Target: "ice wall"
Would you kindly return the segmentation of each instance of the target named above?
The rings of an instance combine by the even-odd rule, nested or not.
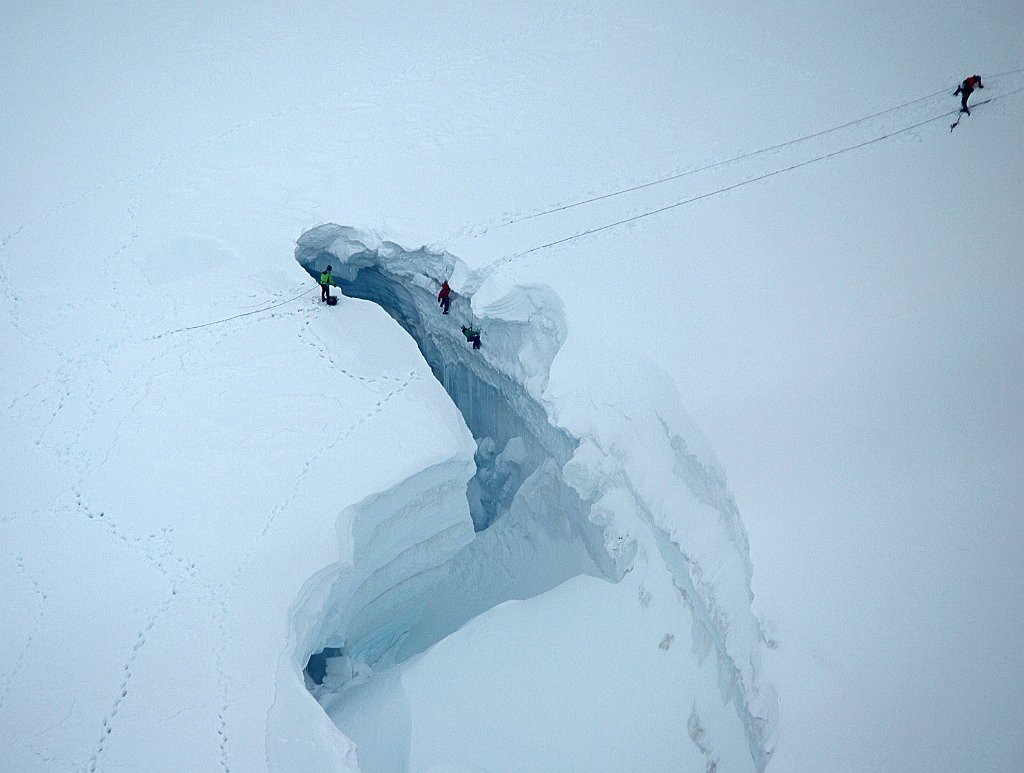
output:
[[[718,466],[683,413],[669,379],[654,373],[644,396],[598,410],[594,402],[546,394],[550,365],[565,339],[566,325],[561,300],[545,286],[499,288],[485,276],[470,274],[456,257],[423,249],[410,251],[367,232],[326,224],[301,235],[295,259],[315,277],[329,264],[344,295],[375,301],[413,336],[429,365],[461,411],[478,444],[475,473],[469,480],[464,495],[477,535],[471,540],[442,538],[444,517],[427,529],[438,544],[425,550],[423,540],[410,534],[408,565],[398,539],[389,571],[373,570],[370,584],[346,578],[316,602],[324,612],[305,640],[306,655],[328,645],[342,651],[324,685],[336,690],[377,663],[397,663],[431,646],[479,613],[507,599],[532,597],[582,573],[616,582],[637,566],[638,554],[670,575],[681,603],[692,614],[696,653],[715,652],[721,701],[733,707],[746,736],[753,769],[764,770],[774,749],[777,700],[760,675],[760,654],[766,643],[751,609],[750,566],[746,533]],[[442,279],[448,279],[455,291],[450,316],[440,315],[435,298]],[[483,349],[471,350],[458,328],[461,323],[483,329]],[[380,501],[351,514],[354,522],[379,519]]]

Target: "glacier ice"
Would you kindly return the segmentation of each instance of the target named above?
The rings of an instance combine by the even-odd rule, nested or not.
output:
[[[734,711],[749,751],[751,770],[765,770],[775,745],[777,698],[759,669],[764,637],[751,609],[750,564],[746,533],[717,463],[683,413],[668,378],[653,374],[646,398],[596,411],[592,401],[547,395],[550,366],[565,339],[567,326],[560,298],[544,286],[505,286],[468,271],[455,256],[422,248],[411,251],[366,231],[330,224],[305,232],[297,242],[296,260],[314,277],[329,264],[344,295],[376,302],[412,336],[431,369],[459,409],[478,444],[474,458],[438,465],[352,508],[338,523],[351,523],[351,561],[328,569],[310,582],[295,608],[302,626],[296,657],[302,662],[320,652],[307,684],[316,697],[339,692],[377,669],[401,663],[432,646],[476,616],[508,600],[535,597],[583,574],[616,582],[643,563],[669,574],[680,603],[692,618],[692,652],[701,664],[713,653],[713,679],[720,703]],[[448,278],[455,291],[449,317],[441,315],[435,304],[440,280]],[[459,331],[460,323],[483,328],[483,349],[472,351]],[[701,730],[700,751],[706,754],[714,722]]]

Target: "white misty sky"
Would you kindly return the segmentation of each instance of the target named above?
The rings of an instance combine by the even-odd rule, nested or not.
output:
[[[941,125],[553,252],[515,271],[524,280],[549,282],[566,299],[571,328],[565,367],[635,352],[656,360],[676,378],[685,403],[724,463],[751,536],[756,605],[781,643],[771,668],[782,699],[782,731],[774,770],[997,770],[1020,754],[1024,718],[1016,688],[1022,681],[1022,471],[1024,467],[1024,304],[1022,290],[1024,100],[1016,96],[977,113],[951,134]],[[471,265],[643,209],[642,202],[614,200],[596,211],[470,239],[475,226],[781,142],[933,92],[969,74],[1006,72],[1024,67],[1024,15],[1017,0],[811,3],[802,2],[578,3],[570,9],[487,7],[452,1],[380,10],[372,3],[316,3],[254,8],[250,4],[10,3],[0,26],[0,85],[3,89],[0,232],[40,223],[68,233],[3,256],[75,272],[89,262],[68,248],[97,224],[63,215],[76,196],[113,197],[126,179],[142,186],[137,226],[151,239],[198,232],[242,253],[290,260],[290,243],[302,229],[326,220],[378,227],[400,239],[440,240]],[[245,183],[231,191],[215,190],[206,171],[228,169]],[[1020,75],[989,81],[990,94],[1024,85]],[[181,205],[181,189],[192,189],[204,205]],[[126,228],[119,200],[111,224]]]

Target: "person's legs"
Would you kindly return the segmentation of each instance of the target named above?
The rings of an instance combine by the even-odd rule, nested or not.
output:
[[[967,106],[967,102],[972,90],[962,90],[961,95],[961,111],[967,113],[969,116],[969,110]]]
[[[321,284],[321,301],[326,301],[329,291],[328,285],[324,284]]]

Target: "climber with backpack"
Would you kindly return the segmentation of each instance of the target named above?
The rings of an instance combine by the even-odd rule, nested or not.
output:
[[[975,89],[983,89],[984,85],[980,76],[976,74],[965,79],[953,94],[955,96],[961,96],[961,112],[970,115],[970,111],[967,105],[968,99]]]
[[[474,350],[481,348],[480,332],[464,325],[461,328],[463,334],[466,338],[468,343],[471,343]]]
[[[327,265],[326,269],[320,274],[321,302],[326,302],[330,305],[334,305],[331,302],[332,297],[330,293],[330,286],[334,284],[331,265]]]

